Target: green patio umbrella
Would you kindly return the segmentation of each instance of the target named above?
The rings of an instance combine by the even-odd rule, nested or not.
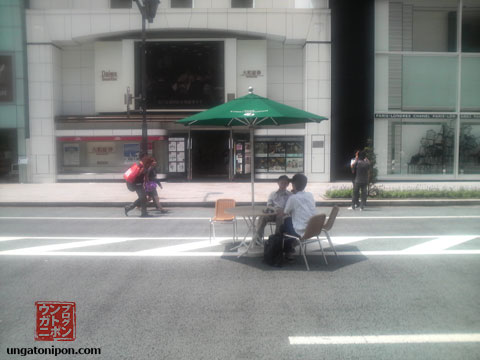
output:
[[[259,126],[297,124],[301,123],[314,122],[318,123],[327,118],[276,102],[272,100],[253,94],[253,88],[250,87],[248,95],[235,99],[178,121],[176,122],[189,126],[222,126],[226,127],[239,126],[246,126],[250,128],[251,160],[251,175],[252,207],[254,204],[254,156],[253,129]]]

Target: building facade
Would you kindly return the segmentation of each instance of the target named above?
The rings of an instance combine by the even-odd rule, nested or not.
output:
[[[480,179],[480,0],[444,0],[440,1],[420,0],[375,0],[375,101],[374,138],[380,179],[422,179],[443,180]]]
[[[27,181],[26,174],[28,147],[26,139],[29,135],[28,110],[27,77],[25,35],[25,12],[23,1],[8,0],[0,2],[0,181],[8,181],[12,182]]]
[[[248,87],[252,86],[256,94],[330,118],[330,46],[330,12],[327,1],[303,0],[263,0],[245,1],[223,0],[161,1],[154,22],[147,25],[146,68],[147,75],[148,139],[149,150],[157,159],[160,173],[168,178],[191,179],[234,179],[251,176],[251,145],[248,139],[248,129],[231,128],[186,127],[176,124],[176,120],[248,93]],[[140,63],[142,18],[135,2],[119,0],[85,0],[77,1],[31,0],[26,18],[29,77],[30,129],[27,182],[49,182],[106,179],[119,179],[138,154],[141,141],[141,115],[136,97],[140,95],[141,68]],[[318,124],[260,128],[255,131],[255,175],[257,179],[275,179],[281,174],[303,172],[313,181],[330,181],[330,120]]]

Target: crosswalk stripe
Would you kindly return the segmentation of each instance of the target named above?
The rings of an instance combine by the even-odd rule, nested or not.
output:
[[[10,241],[24,239],[21,237],[0,237],[0,242]]]
[[[476,236],[463,236],[457,235],[459,236],[445,236],[437,238],[427,242],[410,247],[404,250],[404,252],[432,251],[437,251],[442,250],[464,243],[468,241],[476,238]]]
[[[2,252],[7,254],[11,252],[18,253],[39,253],[50,252],[60,250],[76,248],[102,245],[106,244],[110,244],[128,241],[133,239],[129,238],[102,238],[104,239],[99,239],[87,241],[75,242],[66,243],[49,245],[40,246],[25,248],[14,250],[4,251]]]
[[[456,334],[423,334],[401,335],[384,335],[362,336],[290,336],[289,341],[291,345],[347,345],[370,344],[402,344],[415,343],[419,344],[426,343],[451,343],[480,342],[480,333],[458,333]]]
[[[140,251],[136,252],[139,254],[146,254],[146,255],[158,253],[166,253],[179,252],[199,249],[219,245],[220,243],[212,240],[212,242],[208,241],[200,241],[192,243],[182,244],[176,245],[157,248]]]
[[[33,255],[96,256],[228,256],[233,253],[220,251],[214,252],[196,252],[191,250],[208,249],[231,241],[231,237],[218,237],[210,242],[209,237],[30,237],[26,236],[13,238],[5,237],[0,239],[5,241],[34,240],[78,240],[71,242],[63,242],[59,244],[52,244],[0,251],[0,255]],[[397,256],[420,255],[475,255],[480,254],[480,250],[466,249],[449,250],[451,247],[479,237],[479,235],[433,236],[422,235],[420,236],[378,236],[364,237],[354,236],[350,237],[346,236],[332,237],[333,243],[337,245],[349,244],[366,240],[387,239],[395,240],[400,239],[433,239],[431,240],[404,250],[370,250],[343,251],[337,248],[339,256]],[[107,251],[103,252],[94,251],[84,252],[70,252],[64,250],[128,242],[134,242],[139,240],[166,241],[187,240],[192,242],[163,246],[145,250],[126,252]],[[321,255],[318,245],[309,247],[308,251],[309,255]],[[327,254],[332,254],[331,250],[327,246]]]

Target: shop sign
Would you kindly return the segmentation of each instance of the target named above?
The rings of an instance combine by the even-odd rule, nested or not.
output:
[[[0,102],[13,102],[14,98],[13,81],[14,77],[13,74],[12,55],[0,55]]]
[[[87,142],[87,166],[99,166],[114,164],[119,162],[119,157],[122,155],[117,154],[117,150],[114,142]]]
[[[460,115],[460,118],[463,119],[480,119],[480,114],[464,114]]]
[[[454,114],[429,114],[407,113],[376,113],[374,118],[395,119],[456,119],[458,115]]]
[[[102,70],[102,81],[116,81],[117,79],[117,72],[109,71]]]
[[[93,152],[97,155],[108,155],[108,154],[113,152],[114,151],[114,147],[112,146],[94,146],[92,149]]]
[[[261,70],[244,70],[241,76],[244,76],[248,78],[254,78],[261,77],[265,76],[261,73]]]

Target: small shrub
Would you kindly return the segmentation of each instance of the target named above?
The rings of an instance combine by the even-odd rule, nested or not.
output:
[[[386,190],[378,187],[374,187],[369,195],[369,198],[374,199],[406,199],[410,198],[425,199],[435,198],[454,199],[480,199],[480,189],[461,188],[457,189],[444,189],[434,188],[420,189],[422,188],[411,189]],[[328,189],[325,194],[328,198],[347,199],[351,199],[353,194],[353,189],[351,188],[342,187],[340,188]]]

